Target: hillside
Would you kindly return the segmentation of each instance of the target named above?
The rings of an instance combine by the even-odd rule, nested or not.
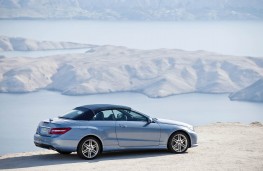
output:
[[[0,36],[0,51],[29,51],[48,50],[68,49],[88,48],[93,46],[87,44],[83,44],[68,42],[62,42],[44,41],[40,41],[34,40],[18,37],[12,37]]]
[[[229,97],[232,100],[239,100],[246,101],[259,102],[263,102],[263,79],[260,79],[251,85],[241,90],[231,94]]]
[[[129,91],[142,93],[150,97],[162,97],[177,94],[197,92],[204,93],[225,93],[234,92],[248,86],[263,77],[263,59],[259,58],[227,56],[203,51],[187,51],[172,49],[140,50],[123,47],[113,46],[99,46],[93,48],[85,54],[60,55],[38,58],[0,58],[0,92],[6,92],[15,93],[36,91],[40,89],[55,90],[68,95],[78,95]]]
[[[100,20],[143,20],[150,21],[148,20],[170,21],[193,20],[263,20],[263,0],[149,0],[87,0],[19,0],[4,0],[0,2],[0,18],[3,19],[77,19]]]

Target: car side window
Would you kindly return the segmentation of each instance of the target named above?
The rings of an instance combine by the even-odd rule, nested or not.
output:
[[[121,110],[113,110],[114,115],[117,121],[127,121],[127,115],[125,114],[126,113]]]
[[[128,117],[128,121],[147,121],[147,117],[144,116],[136,112],[132,111],[130,111],[126,110],[126,113],[127,111],[130,115],[130,117]]]
[[[117,121],[147,121],[147,117],[146,117],[143,115],[133,111],[129,110],[125,110],[119,109],[121,110],[113,110],[115,117]]]
[[[112,110],[105,110],[103,111],[97,112],[93,118],[93,120],[102,121],[102,120],[107,121],[111,121],[115,120],[115,118]]]

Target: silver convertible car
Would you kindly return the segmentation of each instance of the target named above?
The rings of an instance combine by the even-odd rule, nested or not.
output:
[[[104,104],[95,104],[77,107],[63,116],[45,121],[40,122],[34,137],[34,142],[36,146],[54,150],[62,154],[68,154],[77,151],[78,156],[84,159],[93,159],[103,152],[110,151],[114,151],[140,149],[167,149],[173,153],[184,153],[188,148],[197,146],[197,135],[194,131],[193,126],[180,122],[169,120],[153,118],[125,106]]]

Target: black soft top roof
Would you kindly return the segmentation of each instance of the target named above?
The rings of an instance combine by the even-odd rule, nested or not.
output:
[[[91,105],[86,105],[77,107],[74,109],[80,109],[78,110],[86,111],[90,110],[94,112],[92,113],[96,113],[103,110],[118,109],[122,109],[131,110],[131,108],[126,106],[119,105],[105,104],[89,104]]]

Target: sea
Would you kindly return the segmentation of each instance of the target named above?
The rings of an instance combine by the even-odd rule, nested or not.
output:
[[[0,20],[0,36],[21,37],[38,40],[55,41],[64,41],[93,44],[98,45],[110,45],[125,46],[129,48],[142,49],[153,49],[164,48],[181,49],[191,51],[202,50],[243,57],[247,56],[258,57],[263,57],[263,22],[257,21],[224,21],[202,22],[198,21],[184,22],[132,22],[72,20]],[[77,106],[100,103],[127,105],[150,116],[154,117],[170,119],[181,121],[197,126],[221,122],[237,122],[248,124],[254,121],[258,121],[263,122],[263,103],[258,103],[235,101],[230,101],[227,94],[206,94],[194,93],[177,95],[161,98],[150,98],[142,94],[131,92],[122,92],[107,94],[98,94],[79,96],[67,96],[57,92],[41,90],[37,92],[21,94],[4,93],[0,93],[0,155],[10,153],[42,150],[34,146],[33,139],[38,123],[42,120],[57,117]],[[78,53],[84,53],[89,49],[58,50],[27,52],[24,51],[0,52],[0,56],[11,57],[9,58],[20,56],[37,58],[59,54]]]

